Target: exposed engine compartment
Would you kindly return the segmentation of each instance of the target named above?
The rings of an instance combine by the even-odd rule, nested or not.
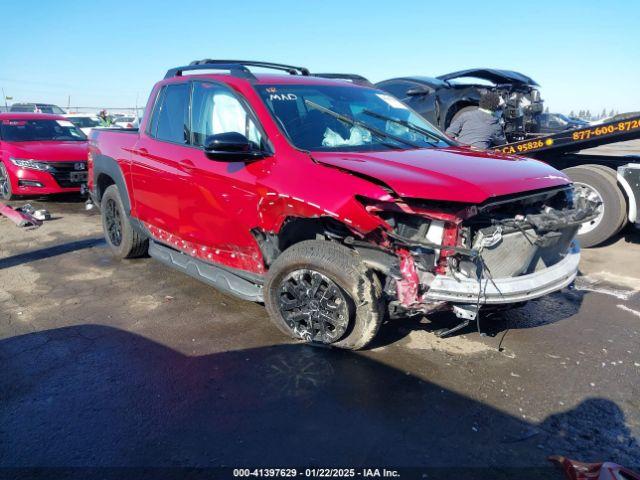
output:
[[[404,211],[397,212],[383,211],[379,213],[391,228],[387,235],[400,261],[384,287],[391,300],[392,313],[400,315],[423,313],[444,308],[458,302],[481,305],[490,301],[482,296],[482,285],[491,282],[499,290],[498,282],[538,273],[542,274],[563,261],[575,246],[574,239],[581,223],[595,214],[596,206],[574,198],[572,187],[562,187],[494,200],[479,206],[463,206],[455,212],[428,210],[429,205],[419,202],[408,202]],[[432,286],[443,279],[467,285],[476,294],[456,297],[449,302],[431,298]],[[509,303],[505,296],[504,302],[494,298],[494,303]]]
[[[504,103],[503,111],[504,127],[505,136],[509,142],[524,140],[528,135],[539,131],[538,119],[538,115],[544,112],[544,105],[539,90],[527,85],[516,85],[508,84],[506,85],[497,85],[492,90],[499,94]]]

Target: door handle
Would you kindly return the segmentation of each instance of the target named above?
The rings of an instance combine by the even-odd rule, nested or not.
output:
[[[187,173],[191,173],[194,170],[195,166],[191,160],[187,159],[183,159],[178,162],[179,169]]]

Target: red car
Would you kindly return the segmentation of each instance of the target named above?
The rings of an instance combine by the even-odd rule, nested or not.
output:
[[[15,196],[45,195],[70,192],[79,192],[81,184],[86,183],[88,144],[86,135],[65,117],[47,114],[25,113],[0,113],[0,198],[8,200]]]
[[[270,317],[278,328],[294,338],[354,349],[363,347],[374,337],[383,319],[451,309],[461,322],[445,335],[477,318],[478,310],[518,305],[570,285],[577,272],[580,251],[574,239],[580,221],[593,213],[593,205],[575,205],[568,178],[543,162],[457,146],[413,111],[383,91],[350,83],[311,76],[305,68],[256,62],[204,60],[173,69],[153,89],[139,130],[100,130],[90,133],[89,190],[94,202],[100,206],[106,239],[115,256],[126,258],[148,255],[242,299],[264,302]],[[286,71],[285,75],[253,74],[248,67],[265,67]]]

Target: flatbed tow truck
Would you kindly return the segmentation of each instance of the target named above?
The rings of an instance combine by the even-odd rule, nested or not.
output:
[[[603,123],[547,135],[533,136],[527,139],[503,145],[494,149],[498,152],[531,157],[545,162],[562,171],[574,182],[576,195],[584,196],[596,201],[600,204],[598,217],[582,225],[578,235],[583,247],[589,247],[601,244],[623,229],[628,222],[639,224],[638,209],[640,198],[640,157],[628,156],[600,155],[577,153],[590,148],[640,138],[640,115],[634,115]]]

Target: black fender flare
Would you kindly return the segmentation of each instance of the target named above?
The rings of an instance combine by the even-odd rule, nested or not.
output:
[[[93,168],[94,200],[96,204],[100,204],[103,192],[100,188],[99,178],[103,174],[111,178],[118,188],[124,206],[126,210],[127,215],[130,215],[131,210],[131,206],[128,189],[121,169],[118,163],[114,158],[100,154],[93,155]]]

